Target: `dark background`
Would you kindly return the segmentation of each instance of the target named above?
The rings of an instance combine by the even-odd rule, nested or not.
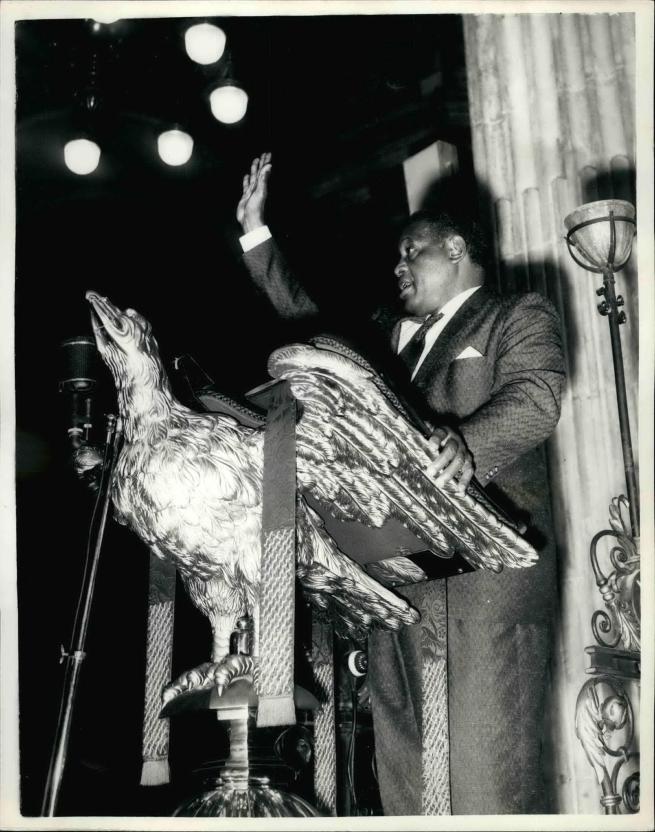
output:
[[[227,56],[207,68],[191,62],[184,49],[184,29],[202,19],[125,20],[97,27],[89,20],[19,22],[16,27],[17,128],[16,353],[18,574],[20,645],[20,732],[22,813],[38,815],[55,728],[63,672],[58,647],[68,644],[81,576],[92,497],[72,475],[67,435],[69,403],[59,391],[61,340],[91,331],[84,291],[93,287],[121,307],[133,306],[151,321],[167,365],[179,354],[191,353],[225,393],[239,394],[266,380],[265,361],[271,349],[291,336],[251,287],[241,262],[235,213],[243,176],[253,156],[270,149],[274,156],[269,222],[293,265],[334,323],[393,303],[396,231],[407,211],[401,161],[439,138],[457,145],[464,178],[471,168],[461,17],[448,15],[216,19],[227,35]],[[221,753],[222,735],[210,713],[181,718],[173,725],[172,756],[174,787],[150,790],[138,788],[146,605],[147,552],[135,537],[111,521],[106,533],[60,809],[60,814],[168,814],[189,784],[186,779],[195,768]],[[209,627],[179,593],[175,673],[207,659]],[[248,115],[237,125],[224,126],[212,117],[207,94],[230,67],[249,95]],[[191,162],[180,168],[167,167],[156,154],[156,135],[175,126],[190,132],[196,142]],[[63,163],[63,144],[86,134],[104,151],[98,169],[88,177],[71,174]],[[105,376],[96,403],[96,429],[103,429],[103,411],[113,410],[113,386]]]

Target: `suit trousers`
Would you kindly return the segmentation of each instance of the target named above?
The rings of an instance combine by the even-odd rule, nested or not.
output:
[[[543,781],[541,763],[544,699],[551,634],[550,619],[546,616],[531,620],[522,615],[509,620],[494,615],[491,604],[474,615],[463,615],[464,601],[474,595],[494,594],[494,586],[505,576],[479,572],[447,580],[448,595],[453,597],[448,610],[448,699],[450,746],[450,786],[452,814],[479,814],[540,813],[548,810]],[[385,815],[422,815],[422,744],[421,623],[396,632],[376,631],[369,639],[369,684],[372,705],[379,786]],[[419,594],[416,587],[403,588],[402,594],[418,608],[429,601],[429,584]]]

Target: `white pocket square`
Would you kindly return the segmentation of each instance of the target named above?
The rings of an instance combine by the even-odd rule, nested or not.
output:
[[[469,358],[484,357],[478,350],[471,346],[467,346],[456,358],[455,360]]]

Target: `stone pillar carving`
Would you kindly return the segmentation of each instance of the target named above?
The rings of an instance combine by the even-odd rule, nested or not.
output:
[[[486,207],[495,229],[496,283],[504,290],[536,290],[548,295],[558,308],[563,320],[568,379],[560,423],[548,449],[561,579],[561,626],[553,681],[552,732],[556,810],[569,813],[599,812],[598,784],[576,735],[575,703],[584,673],[584,650],[590,639],[596,589],[588,554],[589,542],[603,525],[610,500],[625,490],[610,348],[605,321],[597,314],[594,277],[574,264],[565,248],[563,219],[575,206],[597,199],[614,197],[634,201],[634,136],[635,16],[631,14],[556,14],[465,15],[464,27],[475,175],[489,195]],[[625,296],[628,321],[622,332],[632,430],[636,437],[638,334],[636,260],[619,275],[619,291]],[[634,810],[634,778],[630,803],[624,802],[620,811]]]

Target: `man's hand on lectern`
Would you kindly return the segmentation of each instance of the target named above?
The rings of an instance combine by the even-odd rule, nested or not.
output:
[[[433,454],[432,460],[425,470],[428,476],[434,478],[440,487],[452,481],[456,486],[460,494],[464,494],[475,472],[473,457],[467,447],[463,437],[451,428],[437,427],[430,438],[430,448]]]
[[[243,229],[244,234],[264,225],[264,211],[268,193],[268,179],[272,168],[270,152],[266,152],[252,161],[250,172],[244,176],[242,195],[237,207],[236,216]]]

